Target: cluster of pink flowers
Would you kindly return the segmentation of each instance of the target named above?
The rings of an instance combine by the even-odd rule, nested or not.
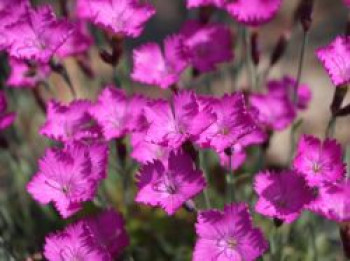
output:
[[[180,208],[191,204],[197,195],[207,188],[208,183],[197,161],[199,150],[210,149],[217,154],[221,165],[231,170],[240,168],[246,161],[248,147],[266,144],[274,131],[281,131],[292,125],[299,113],[307,108],[311,99],[310,89],[298,79],[288,76],[266,82],[259,92],[235,92],[221,96],[205,95],[183,88],[181,77],[188,68],[192,69],[193,77],[216,70],[222,64],[233,60],[234,33],[225,24],[209,21],[187,20],[178,32],[166,37],[162,44],[152,42],[143,44],[132,51],[133,67],[129,77],[136,82],[172,90],[169,98],[153,99],[142,95],[128,94],[119,86],[106,84],[95,100],[75,99],[67,105],[53,98],[46,105],[46,120],[39,130],[40,134],[56,142],[56,146],[47,149],[39,162],[38,170],[27,184],[27,190],[34,200],[43,205],[53,204],[62,218],[67,219],[78,214],[87,202],[93,201],[97,194],[99,186],[108,175],[109,144],[130,137],[131,157],[141,165],[136,176],[136,191],[135,202],[164,210],[168,216],[174,215]],[[59,19],[50,5],[32,6],[28,0],[0,1],[0,50],[7,53],[11,72],[6,82],[7,86],[32,88],[45,81],[52,71],[57,71],[57,61],[71,56],[84,58],[94,41],[87,29],[88,22],[102,30],[111,42],[120,44],[124,38],[138,38],[157,11],[152,5],[140,0],[77,0],[72,15]],[[286,223],[293,223],[305,209],[339,222],[350,221],[350,186],[346,178],[341,146],[334,139],[328,138],[324,141],[306,135],[301,138],[291,168],[279,171],[261,170],[254,178],[253,187],[258,197],[254,212]],[[269,246],[260,229],[253,226],[248,204],[228,202],[222,211],[216,209],[198,210],[195,228],[197,237],[192,260],[255,260],[266,252]],[[130,243],[122,216],[111,210],[106,210],[94,217],[85,217],[67,226],[64,230],[47,236],[43,255],[49,260],[115,260]],[[224,10],[238,22],[248,26],[259,26],[274,18],[281,6],[282,0],[187,0],[187,8],[218,8]],[[339,36],[328,46],[317,50],[317,56],[327,70],[334,85],[339,86],[350,83],[350,41],[348,36]],[[16,114],[8,113],[5,95],[0,92],[0,131],[13,123]]]

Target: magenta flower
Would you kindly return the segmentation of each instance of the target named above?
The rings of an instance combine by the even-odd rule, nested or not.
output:
[[[286,76],[282,78],[284,79],[278,80],[272,80],[268,82],[267,87],[269,94],[270,94],[276,97],[284,98],[289,99],[292,104],[293,100],[293,96],[295,89],[296,81],[297,80],[289,76]],[[301,110],[305,110],[308,106],[310,102],[311,98],[311,91],[309,87],[305,84],[301,84],[298,86],[297,95],[297,108]]]
[[[75,56],[77,55],[86,53],[92,44],[93,40],[88,31],[87,28],[86,24],[81,21],[77,21],[73,24],[75,29],[71,35],[59,49],[57,50],[56,55],[61,58],[65,58],[71,56]]]
[[[149,106],[145,108],[145,113],[147,120],[149,123],[146,140],[154,143],[170,147],[171,148],[178,148],[185,142],[189,140],[193,141],[197,139],[201,133],[207,129],[215,120],[215,116],[208,109],[200,110],[199,106],[196,99],[195,93],[191,91],[183,91],[174,96],[171,106],[166,100],[160,100],[153,103]]]
[[[91,107],[90,112],[91,114],[97,121],[102,128],[103,129],[104,137],[108,140],[121,137],[127,133],[126,124],[128,120],[126,110],[127,112],[127,98],[125,94],[122,90],[110,85],[102,90],[96,103]]]
[[[86,100],[76,100],[72,102],[68,105],[62,105],[58,102],[53,100],[48,103],[47,114],[47,118],[45,123],[40,129],[40,134],[57,141],[66,142],[74,140],[82,140],[97,139],[101,137],[101,132],[100,127],[96,124],[94,119],[89,113],[91,106],[91,102]]]
[[[332,43],[325,47],[318,49],[316,53],[318,58],[321,62],[328,73],[334,85],[338,86],[344,84],[350,83],[350,36],[338,36]]]
[[[230,95],[226,95],[221,98],[201,98],[201,102],[204,107],[208,106],[216,116],[216,121],[207,128],[200,136],[197,142],[200,146],[205,147],[209,146],[213,148],[219,153],[228,148],[232,148],[235,144],[239,144],[242,139],[249,139],[249,136],[253,136],[261,132],[261,131],[256,124],[250,112],[246,108],[244,98],[242,94],[237,93]]]
[[[130,156],[138,162],[144,164],[151,162],[155,160],[158,160],[165,164],[167,164],[168,156],[169,158],[170,148],[149,142],[145,140],[145,133],[139,132],[135,133],[132,133],[131,137],[131,141],[132,151]]]
[[[325,182],[334,182],[343,178],[345,174],[345,165],[342,160],[342,148],[334,139],[326,139],[324,142],[312,136],[304,135],[299,142],[297,152],[293,163],[294,169],[295,169],[304,176],[310,186],[321,186]]]
[[[268,243],[264,238],[260,229],[253,227],[247,204],[242,203],[233,204],[225,206],[224,212],[213,210],[201,211],[198,216],[196,226],[196,232],[198,236],[193,255],[193,261],[211,260],[212,261],[225,261],[240,260],[251,261],[256,259],[264,253],[268,248]]]
[[[66,227],[63,231],[48,235],[45,240],[44,253],[45,258],[50,261],[73,260],[84,260],[88,261],[103,260],[109,260],[104,258],[105,254],[98,249],[92,242],[89,232],[86,225],[84,221],[80,221]]]
[[[216,23],[212,23],[204,25],[197,21],[189,20],[184,25],[181,31],[181,34],[184,38],[184,42],[190,62],[199,72],[206,72],[214,70],[217,64],[231,61],[233,57],[233,48],[232,39],[233,37],[230,31],[226,26]]]
[[[85,19],[100,27],[112,32],[113,33],[135,38],[139,36],[143,30],[145,24],[155,13],[155,9],[149,4],[143,3],[139,0],[77,0],[77,14],[80,18]]]
[[[348,7],[350,7],[350,0],[343,0],[343,3]]]
[[[3,130],[7,128],[11,125],[12,125],[15,120],[16,116],[16,113],[11,112],[7,112],[7,101],[5,95],[6,94],[2,91],[0,91],[0,130]]]
[[[3,0],[1,1],[0,2],[0,50],[3,50],[9,47],[11,43],[7,34],[8,32],[7,26],[8,26],[16,22],[19,18],[23,16],[28,8],[29,8],[30,4],[28,0]]]
[[[48,149],[45,155],[39,162],[39,170],[28,184],[27,189],[34,199],[41,204],[45,205],[53,202],[63,218],[67,218],[81,209],[82,203],[93,199],[95,195],[100,177],[101,166],[94,166],[98,160],[91,160],[95,153],[90,151],[91,147],[85,147],[72,144],[67,146],[64,150],[52,149]]]
[[[161,161],[156,160],[152,163],[146,164],[137,175],[137,180],[138,192],[136,198],[136,202],[146,204],[152,206],[158,206],[165,210],[168,215],[172,215],[188,200],[194,197],[204,189],[206,183],[201,171],[193,169],[195,168],[190,156],[182,152],[175,153],[171,151],[168,161],[168,166],[165,166]]]
[[[107,210],[96,216],[81,220],[68,226],[62,231],[47,236],[45,241],[44,252],[44,257],[50,261],[73,260],[84,260],[89,261],[104,260],[108,261],[113,260],[118,257],[125,247],[130,243],[124,227],[124,221],[120,214],[111,210]]]
[[[50,5],[46,5],[33,9],[28,7],[26,11],[17,22],[7,26],[7,32],[6,34],[11,44],[8,50],[10,55],[16,58],[29,60],[32,59],[40,63],[47,63],[61,46],[66,42],[74,30],[73,26],[65,20],[58,20],[55,15]]]
[[[187,0],[187,8],[195,8],[204,6],[208,6],[223,7],[225,2],[225,0]]]
[[[283,171],[278,173],[269,171],[259,172],[255,179],[254,189],[259,198],[255,206],[255,210],[260,214],[282,220],[287,223],[291,223],[297,219],[302,211],[314,198],[312,189],[308,187],[304,178],[293,171]]]
[[[269,93],[267,94],[254,94],[250,95],[249,99],[251,106],[257,110],[258,112],[257,118],[259,123],[264,127],[270,130],[282,130],[288,127],[292,123],[296,116],[296,112],[295,108],[293,104],[288,97],[279,96]]]
[[[32,88],[37,86],[41,82],[48,77],[51,72],[50,67],[46,64],[39,64],[31,66],[26,62],[22,60],[14,58],[9,58],[9,64],[11,71],[9,77],[6,82],[6,86],[7,85],[14,88]]]
[[[338,183],[328,183],[324,184],[319,188],[317,200],[311,203],[309,207],[310,210],[328,219],[338,222],[346,222],[350,221],[350,184],[347,180],[343,180]]]
[[[162,52],[161,47],[155,43],[147,43],[133,51],[134,68],[131,76],[133,80],[147,84],[160,86],[160,87],[165,89],[179,81],[181,73],[187,67],[187,58],[184,52],[183,40],[182,37],[173,35],[166,38],[164,42],[164,52]]]
[[[227,1],[225,8],[234,19],[241,23],[248,25],[257,26],[265,23],[271,20],[277,13],[281,5],[282,0],[237,0],[233,1]]]
[[[122,216],[118,213],[112,210],[106,210],[100,214],[95,217],[91,217],[86,220],[86,225],[92,240],[95,245],[99,248],[101,252],[106,252],[107,260],[115,260],[129,244],[129,238],[125,229],[125,223]]]

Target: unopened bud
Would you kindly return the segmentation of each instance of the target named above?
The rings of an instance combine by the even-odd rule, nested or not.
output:
[[[312,21],[312,14],[314,2],[314,0],[300,0],[300,1],[295,14],[295,21],[297,21],[301,23],[304,31],[306,32],[310,29]]]
[[[270,65],[272,66],[276,64],[278,62],[285,52],[287,46],[290,38],[290,31],[285,31],[279,38],[270,58]]]
[[[251,54],[254,65],[257,66],[259,64],[260,58],[260,53],[258,39],[259,36],[257,31],[253,31],[251,35]]]

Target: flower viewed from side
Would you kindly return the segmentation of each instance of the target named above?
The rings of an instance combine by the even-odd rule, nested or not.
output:
[[[219,153],[228,148],[232,148],[235,144],[239,144],[241,140],[250,138],[248,136],[254,136],[256,133],[261,131],[256,124],[251,114],[246,107],[243,95],[239,93],[228,95],[226,95],[220,98],[210,98],[208,99],[201,97],[202,106],[207,106],[213,112],[216,117],[216,121],[207,128],[200,136],[197,142],[200,146],[205,147],[209,146],[213,148]]]
[[[310,204],[309,209],[313,212],[318,214],[330,220],[337,222],[346,222],[350,221],[350,184],[347,180],[343,180],[336,183],[328,183],[324,184],[319,188],[317,200]]]
[[[16,113],[11,112],[7,112],[7,106],[8,108],[6,97],[4,92],[2,91],[0,91],[0,130],[3,130],[7,128],[11,125],[12,125],[15,120],[16,116]]]
[[[158,206],[165,210],[168,215],[173,215],[184,203],[192,198],[202,191],[206,185],[202,172],[194,169],[194,165],[190,156],[182,152],[170,152],[167,166],[158,160],[144,165],[137,175],[137,182],[138,192],[136,198],[136,202],[152,206]]]
[[[223,212],[216,210],[201,211],[198,216],[196,226],[196,233],[198,237],[193,254],[193,261],[201,261],[205,260],[216,261],[225,261],[240,260],[251,261],[256,259],[264,253],[268,248],[268,242],[264,238],[260,229],[253,227],[247,204],[241,203],[233,203],[225,207]]]
[[[350,83],[350,36],[338,36],[334,41],[327,46],[322,48],[319,48],[316,53],[318,58],[321,62],[324,67],[327,71],[334,85],[337,86]]]
[[[277,96],[268,92],[267,94],[254,94],[250,95],[249,100],[252,107],[258,111],[258,122],[264,127],[269,130],[276,130],[280,131],[288,127],[292,123],[296,116],[296,111],[294,106],[291,102],[289,98],[282,96]]]
[[[145,113],[149,126],[145,139],[148,141],[175,149],[179,148],[182,144],[189,140],[194,141],[198,138],[200,134],[208,128],[215,120],[215,116],[207,109],[200,110],[195,93],[191,91],[183,91],[175,95],[171,104],[164,100],[155,101],[145,108]]]
[[[96,160],[92,161],[93,152],[89,153],[91,148],[70,144],[64,150],[52,149],[48,149],[45,154],[39,162],[39,170],[28,184],[26,188],[35,200],[44,205],[53,202],[63,218],[67,218],[81,209],[82,203],[93,199],[95,195],[100,177],[100,173],[102,166],[95,166]]]
[[[50,67],[46,64],[41,64],[31,65],[24,61],[19,59],[13,58],[9,58],[9,65],[11,69],[10,75],[6,82],[7,85],[13,88],[31,88],[36,87],[39,83],[47,78],[51,72]]]
[[[229,14],[235,19],[239,22],[246,25],[257,26],[261,25],[269,21],[276,15],[280,8],[282,0],[235,0],[226,2],[225,7]]]
[[[189,60],[193,67],[200,72],[206,72],[214,70],[217,64],[231,61],[233,57],[233,46],[232,39],[233,37],[230,31],[226,26],[216,23],[211,23],[204,25],[197,21],[189,20],[184,25],[180,32],[184,39],[184,44],[186,48]]]
[[[139,0],[77,0],[77,13],[78,17],[85,19],[96,25],[113,33],[134,38],[138,37],[142,32],[146,22],[155,14],[155,10],[152,5],[144,3]]]
[[[160,46],[155,43],[147,43],[138,48],[133,51],[133,55],[134,67],[131,76],[134,81],[136,81],[147,84],[159,86],[164,89],[165,89],[178,82],[181,74],[188,64],[188,60],[185,54],[182,37],[175,35],[166,38],[164,42],[164,51],[162,51]]]
[[[342,159],[342,147],[333,139],[327,139],[323,142],[315,137],[307,135],[304,135],[299,142],[295,158],[293,164],[294,169],[304,176],[310,186],[321,186],[325,182],[335,182],[342,179],[345,174],[345,165]]]
[[[116,259],[129,243],[129,239],[124,227],[124,222],[122,216],[118,213],[111,210],[107,210],[94,217],[85,218],[68,226],[62,231],[51,234],[46,237],[44,249],[44,255],[49,261],[68,260],[84,260],[88,261],[105,260],[107,261]]]
[[[291,223],[297,219],[302,211],[314,198],[312,189],[307,184],[304,177],[292,171],[285,171],[279,172],[265,171],[258,174],[255,179],[254,188],[259,198],[255,206],[255,210],[260,214],[281,220],[287,223]]]
[[[187,8],[195,8],[208,6],[223,7],[225,2],[225,0],[187,0]]]
[[[7,49],[10,55],[11,56],[20,59],[34,60],[40,63],[47,63],[53,56],[60,47],[64,44],[74,31],[74,26],[65,20],[58,20],[55,15],[50,5],[44,5],[34,9],[28,7],[26,11],[19,19],[19,20],[12,24],[7,26],[7,31],[6,35],[11,43]]]
[[[96,124],[96,120],[88,113],[92,105],[90,101],[84,100],[75,100],[67,105],[63,105],[56,101],[53,100],[48,103],[47,110],[47,118],[45,123],[40,129],[40,134],[45,136],[51,139],[63,142],[67,142],[77,140],[83,140],[96,139],[101,138],[102,134],[101,133],[100,127]]]

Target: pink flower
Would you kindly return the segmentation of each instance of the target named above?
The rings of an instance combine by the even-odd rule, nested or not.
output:
[[[232,35],[230,31],[226,26],[216,23],[212,23],[204,25],[196,21],[190,20],[185,23],[181,31],[181,34],[184,38],[184,42],[190,61],[195,69],[201,72],[206,72],[214,70],[217,64],[231,61],[233,57],[233,52]]]
[[[334,182],[343,178],[345,174],[345,165],[342,160],[342,148],[334,139],[327,139],[323,142],[315,137],[304,135],[299,142],[295,158],[293,164],[294,168],[304,176],[310,186],[321,186],[325,182]]]
[[[57,51],[65,42],[70,36],[74,30],[71,24],[64,20],[58,20],[55,15],[50,5],[45,5],[34,9],[28,7],[26,11],[17,22],[7,26],[7,32],[6,34],[11,44],[8,50],[10,55],[16,58],[29,60],[32,59],[40,63],[47,63]]]
[[[293,100],[293,97],[296,83],[296,79],[293,78],[289,76],[285,76],[282,80],[272,80],[268,82],[267,86],[269,94],[270,94],[276,97],[285,98],[289,99],[292,104]],[[311,98],[311,92],[309,87],[305,84],[301,84],[298,86],[297,95],[297,108],[301,110],[305,110],[310,102]]]
[[[179,81],[181,73],[187,67],[187,59],[185,56],[183,48],[184,49],[182,37],[173,35],[166,38],[164,42],[164,53],[158,44],[154,43],[147,43],[133,51],[134,68],[131,76],[133,80],[147,84],[160,86],[160,87],[165,89]]]
[[[9,38],[7,34],[8,32],[7,26],[12,24],[16,22],[19,18],[23,16],[28,8],[29,8],[30,4],[28,0],[3,0],[1,1],[0,2],[0,50],[7,49],[10,45],[11,41],[9,41]]]
[[[208,109],[200,110],[196,98],[195,93],[191,91],[183,91],[174,96],[171,106],[167,101],[163,100],[157,101],[145,108],[145,113],[147,120],[150,124],[146,134],[147,136],[145,140],[158,144],[170,147],[171,148],[178,148],[185,142],[189,140],[193,141],[214,122],[215,118],[213,114]]]
[[[12,125],[15,120],[16,116],[16,114],[12,112],[6,112],[7,110],[7,101],[5,95],[6,94],[2,91],[0,91],[0,130],[3,130],[7,128],[11,125]]]
[[[127,133],[126,124],[128,119],[126,114],[127,108],[127,98],[125,94],[121,89],[118,89],[114,86],[110,85],[102,90],[96,103],[91,107],[90,111],[91,115],[95,118],[101,127],[102,127],[105,138],[108,140],[121,137]]]
[[[132,133],[131,137],[131,141],[132,151],[130,156],[138,162],[144,164],[151,162],[155,160],[159,160],[165,164],[167,164],[167,160],[169,156],[170,150],[171,152],[170,148],[149,142],[145,140],[145,133],[139,132],[135,133]]]
[[[220,7],[224,6],[225,0],[187,0],[187,8],[195,8],[205,6],[211,6]]]
[[[343,0],[343,3],[348,7],[350,7],[350,0]]]
[[[9,65],[11,68],[11,72],[9,77],[6,82],[7,85],[14,88],[31,88],[35,87],[42,81],[48,77],[51,72],[50,67],[46,64],[40,64],[31,66],[26,62],[22,60],[15,58],[9,57]]]
[[[89,261],[104,260],[105,254],[98,249],[92,242],[86,225],[84,221],[80,221],[66,227],[63,231],[48,235],[45,240],[44,253],[45,258],[50,261],[73,260],[84,260]]]
[[[261,131],[256,124],[250,113],[246,107],[243,95],[239,93],[228,95],[226,95],[221,98],[217,98],[201,99],[202,106],[210,108],[216,117],[216,121],[207,128],[200,136],[197,142],[199,144],[203,147],[207,147],[208,145],[213,148],[218,152],[221,152],[226,149],[232,147],[236,144],[239,144],[241,140],[250,138],[248,136],[254,136],[256,133]]]
[[[67,218],[81,209],[82,203],[93,199],[97,189],[98,182],[101,178],[101,166],[94,166],[98,163],[96,159],[92,160],[94,156],[95,152],[90,152],[91,147],[77,146],[75,143],[67,146],[64,150],[52,149],[48,149],[45,155],[39,162],[39,170],[28,184],[27,189],[34,199],[41,204],[45,205],[53,202],[63,218]],[[106,164],[102,167],[106,168]]]
[[[112,210],[106,210],[100,214],[95,217],[91,217],[86,219],[86,223],[88,230],[91,235],[93,243],[99,248],[101,252],[108,252],[108,260],[113,260],[120,255],[125,248],[129,245],[129,238],[125,229],[125,223],[122,216],[118,213]]]
[[[77,15],[81,18],[85,19],[96,25],[114,33],[124,35],[135,38],[139,36],[143,30],[145,24],[155,13],[155,9],[150,4],[142,3],[138,0],[77,0]]]
[[[239,22],[248,25],[257,26],[265,23],[271,20],[277,13],[281,5],[282,0],[237,0],[228,2],[225,7],[231,16]]]
[[[249,100],[252,107],[256,109],[258,113],[257,117],[260,124],[266,128],[272,130],[282,130],[288,127],[292,123],[296,116],[296,112],[295,108],[293,104],[288,97],[279,96],[269,93],[267,94],[254,94],[250,95]]]
[[[60,48],[56,51],[57,56],[61,58],[65,58],[71,56],[75,56],[87,52],[91,45],[92,45],[93,41],[92,37],[89,34],[86,24],[85,24],[81,21],[75,21],[74,26],[75,30],[74,31],[71,35]]]
[[[138,192],[136,198],[136,202],[146,204],[152,206],[158,206],[164,209],[168,215],[172,215],[188,200],[192,198],[202,191],[206,184],[206,183],[201,171],[195,170],[191,157],[184,153],[180,152],[177,153],[171,152],[168,161],[168,166],[165,166],[161,161],[156,160],[152,163],[146,164],[137,175],[137,182]]]
[[[201,211],[198,216],[196,226],[196,232],[198,236],[193,255],[193,261],[201,261],[205,260],[218,261],[225,261],[240,260],[251,261],[256,259],[264,253],[268,248],[268,243],[264,238],[260,229],[253,227],[247,204],[241,203],[233,204],[225,206],[224,212],[213,210]]]
[[[101,137],[101,132],[100,127],[96,124],[94,119],[89,113],[91,106],[91,102],[86,100],[76,100],[72,102],[68,105],[62,105],[58,102],[53,100],[48,103],[47,115],[47,119],[44,125],[40,129],[40,134],[45,136],[51,139],[56,140],[63,142],[66,142],[74,140],[78,140],[97,139]]]
[[[57,232],[46,237],[44,249],[44,256],[50,261],[73,260],[85,260],[89,261],[104,260],[109,261],[113,260],[120,255],[120,254],[129,243],[129,239],[125,231],[123,218],[120,214],[111,210],[107,210],[96,216],[83,219],[66,227],[63,231]]]
[[[334,85],[338,86],[341,85],[350,83],[350,36],[338,36],[331,44],[325,47],[318,49],[316,53],[318,58],[321,62],[328,73]]]
[[[347,180],[343,180],[338,183],[328,183],[321,186],[318,191],[318,197],[316,201],[312,202],[309,207],[310,210],[328,219],[338,222],[345,222],[350,221],[350,184]]]
[[[285,222],[290,223],[296,220],[306,205],[310,203],[314,198],[312,190],[308,187],[304,178],[293,171],[283,171],[278,173],[269,171],[265,171],[258,174],[255,179],[254,188],[259,198],[255,206],[256,212],[269,217],[277,218]]]

